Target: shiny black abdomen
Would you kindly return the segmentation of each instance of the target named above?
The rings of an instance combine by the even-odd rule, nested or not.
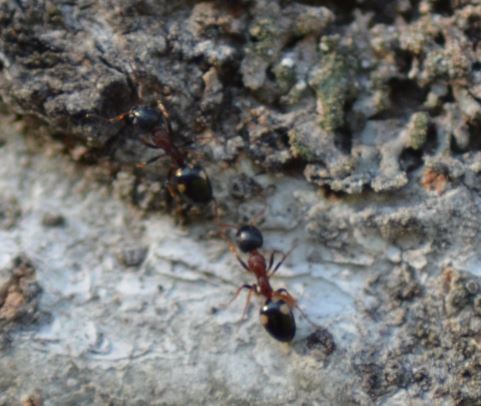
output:
[[[282,300],[278,300],[274,299],[268,299],[262,307],[260,311],[260,321],[263,326],[272,337],[281,342],[289,342],[294,338],[296,331],[296,325],[294,316],[288,304]]]
[[[174,184],[176,192],[188,203],[196,205],[209,203],[213,198],[212,187],[209,179],[204,169],[196,165],[185,165],[185,166],[178,168],[175,172],[172,180]]]
[[[237,231],[236,236],[236,242],[238,247],[242,252],[246,253],[261,248],[263,244],[263,238],[262,234],[258,228],[254,226],[250,225],[245,225],[240,227]]]

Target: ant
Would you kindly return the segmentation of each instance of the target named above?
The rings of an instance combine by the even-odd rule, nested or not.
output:
[[[171,131],[169,116],[165,108],[161,102],[157,102],[157,106],[139,105],[134,107],[129,111],[119,115],[109,120],[111,122],[115,122],[119,121],[131,126],[134,133],[143,144],[148,147],[154,149],[161,149],[171,158],[172,166],[169,172],[167,185],[169,192],[172,196],[179,196],[188,203],[194,205],[202,205],[210,203],[213,199],[212,187],[209,179],[204,169],[199,165],[188,162],[185,154],[172,142]],[[149,164],[159,159],[162,155],[149,159],[145,164]]]
[[[146,146],[153,149],[160,149],[171,158],[171,166],[167,179],[167,188],[170,194],[175,198],[179,196],[185,202],[192,205],[205,205],[214,200],[212,188],[209,178],[201,165],[188,161],[186,154],[172,142],[172,132],[169,115],[164,105],[158,100],[154,106],[143,103],[143,87],[131,65],[130,72],[136,83],[138,104],[133,107],[128,111],[107,120],[111,123],[121,122],[129,127],[135,136]],[[164,155],[160,155],[149,160],[145,163],[138,165],[142,167],[157,160]]]
[[[234,254],[243,268],[256,276],[257,284],[245,284],[238,288],[234,296],[226,306],[233,302],[245,288],[249,291],[243,313],[244,318],[253,294],[264,296],[265,301],[260,310],[260,323],[273,338],[282,342],[291,342],[296,332],[296,323],[292,310],[295,306],[310,323],[314,325],[299,307],[295,298],[285,289],[274,290],[270,284],[270,279],[281,266],[294,248],[294,246],[285,254],[275,249],[270,255],[268,265],[263,254],[258,251],[263,245],[263,237],[261,231],[253,224],[239,226],[236,231],[236,246],[232,241],[227,240],[229,248]],[[249,255],[247,263],[240,257],[237,249]],[[276,253],[282,253],[281,259],[274,266]],[[224,227],[232,227],[225,224]]]

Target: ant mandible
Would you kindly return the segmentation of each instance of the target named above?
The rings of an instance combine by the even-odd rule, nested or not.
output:
[[[234,254],[243,268],[249,272],[254,273],[257,283],[251,285],[245,284],[238,288],[233,298],[227,305],[233,302],[239,295],[243,289],[249,290],[243,313],[243,318],[246,313],[253,294],[261,295],[266,299],[260,310],[260,321],[262,325],[271,336],[277,340],[283,342],[290,342],[294,338],[296,331],[296,324],[292,309],[297,308],[304,317],[309,320],[302,310],[299,307],[295,298],[285,289],[280,289],[274,290],[270,284],[270,279],[284,262],[294,247],[293,247],[285,254],[275,249],[270,255],[268,266],[263,254],[258,251],[263,246],[263,237],[261,232],[255,225],[249,224],[240,226],[236,232],[236,241],[237,247],[231,241],[227,239],[228,247]],[[246,263],[239,255],[237,248],[245,253],[250,254]],[[282,256],[278,263],[274,265],[276,253],[281,253]]]

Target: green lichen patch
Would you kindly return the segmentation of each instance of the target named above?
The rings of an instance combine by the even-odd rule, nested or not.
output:
[[[319,115],[321,128],[327,132],[332,132],[336,130],[344,124],[344,108],[346,104],[353,96],[356,92],[356,82],[355,77],[356,63],[356,59],[353,55],[353,50],[335,46],[327,45],[325,40],[321,47],[325,46],[326,51],[322,54],[320,63],[312,70],[310,75],[309,84],[315,91],[317,98],[317,110]]]
[[[261,18],[248,30],[251,37],[251,41],[249,49],[257,55],[269,57],[273,48],[277,47],[278,37],[282,32],[278,24],[276,24],[276,20],[272,18]]]
[[[408,134],[409,143],[409,147],[415,150],[420,150],[426,142],[429,126],[430,120],[428,114],[423,112],[419,112],[413,114],[410,119],[406,129]]]
[[[294,128],[288,133],[290,148],[291,146],[291,152],[294,157],[303,159],[307,162],[311,162],[316,159],[316,155],[314,151],[306,145],[299,139],[298,134]]]

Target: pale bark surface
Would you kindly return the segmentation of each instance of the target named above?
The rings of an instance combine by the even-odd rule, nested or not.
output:
[[[0,94],[5,109],[0,134],[0,404],[99,404],[373,404],[468,405],[481,403],[480,338],[481,328],[480,232],[481,184],[481,4],[468,0],[316,1],[247,0],[243,1],[4,1],[0,3]],[[128,127],[106,121],[141,102],[149,103],[161,99],[170,113],[176,144],[186,144],[210,175],[226,223],[237,223],[265,210],[265,250],[297,248],[272,280],[273,286],[288,288],[311,319],[324,327],[317,332],[297,314],[299,330],[292,346],[283,346],[271,339],[259,325],[257,302],[241,324],[243,299],[220,311],[239,285],[253,282],[215,233],[210,209],[188,213],[188,225],[175,225],[174,209],[166,204],[165,178],[169,168],[168,159],[139,170],[135,164],[156,155],[131,134]]]

